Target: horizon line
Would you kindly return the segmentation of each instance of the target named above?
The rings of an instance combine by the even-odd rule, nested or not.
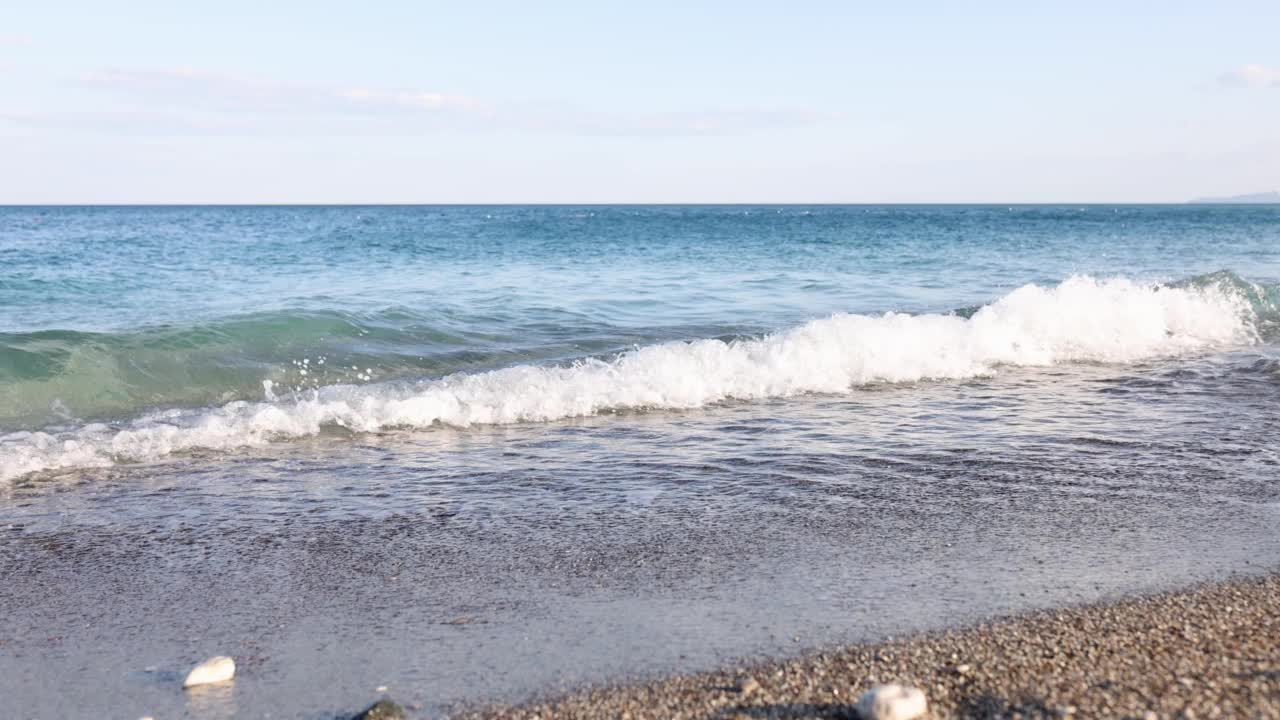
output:
[[[711,202],[684,201],[672,202],[426,202],[60,202],[0,203],[0,208],[49,207],[331,207],[620,207],[748,207],[752,206],[783,207],[984,206],[1028,207],[1041,206],[1092,206],[1096,207],[1119,206],[1247,205],[1254,206],[1280,205],[1280,201],[1258,202],[1204,199],[1187,200],[1141,201],[984,201],[899,201],[877,202],[860,201],[846,202],[771,202],[767,201]]]

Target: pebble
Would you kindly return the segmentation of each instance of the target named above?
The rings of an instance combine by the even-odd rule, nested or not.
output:
[[[188,674],[183,684],[184,688],[227,681],[233,679],[235,672],[235,664],[232,658],[225,656],[215,656],[204,661],[195,666]]]
[[[408,716],[405,710],[398,704],[389,700],[380,700],[359,713],[352,717],[352,720],[406,720]]]
[[[858,716],[864,720],[913,720],[924,716],[927,710],[927,702],[924,694],[921,690],[896,684],[888,684],[871,689],[862,695],[857,704]]]

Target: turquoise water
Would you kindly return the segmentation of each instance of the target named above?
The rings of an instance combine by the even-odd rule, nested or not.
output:
[[[340,427],[359,430],[535,420],[850,389],[874,383],[987,375],[1002,365],[1143,360],[1192,350],[1269,343],[1280,271],[1280,208],[1171,206],[849,207],[538,207],[15,207],[0,209],[0,449],[6,478],[42,469],[142,460],[185,450],[259,444]],[[1088,335],[1088,328],[1051,328],[1062,308],[1027,300],[1011,312],[1031,314],[977,341],[1023,331],[1034,352],[976,348],[974,335],[942,348],[918,344],[939,331],[932,327],[853,326],[860,320],[898,312],[917,317],[970,313],[1029,285],[1052,290],[1083,277],[1101,285],[1056,300],[1107,323],[1112,337],[1168,332],[1176,341],[1123,348]],[[1141,305],[1138,295],[1159,284],[1227,290],[1252,299],[1250,307],[1172,328],[1169,308],[1118,320],[1115,310]],[[619,379],[512,374],[511,369],[556,369],[620,357],[644,366]],[[380,411],[360,407],[427,396],[441,384],[476,383],[443,400],[450,408]],[[796,331],[823,336],[803,348],[801,339],[751,351],[757,339]],[[719,357],[706,346],[681,352],[669,345],[707,339],[744,351]],[[247,418],[262,402],[287,409],[290,421]],[[298,410],[298,404],[320,398],[356,409]],[[908,348],[897,358],[868,358],[877,344]],[[195,428],[226,417],[232,425],[204,438]],[[166,438],[119,435],[144,426]],[[797,380],[810,370],[831,375],[814,384]],[[841,358],[859,357],[860,367],[835,368]],[[937,351],[953,355],[951,363],[926,362]],[[746,357],[777,351],[785,363]],[[1134,283],[1133,297],[1105,283]]]

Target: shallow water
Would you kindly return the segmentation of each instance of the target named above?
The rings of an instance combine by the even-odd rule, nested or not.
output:
[[[7,295],[5,388],[25,387],[25,411],[7,394],[6,460],[44,435],[49,444],[27,458],[70,460],[7,475],[0,495],[0,696],[22,716],[330,717],[371,703],[379,686],[432,716],[460,703],[504,699],[974,621],[982,617],[1280,569],[1280,355],[1273,328],[1280,213],[1273,209],[1067,208],[980,208],[778,209],[796,219],[752,226],[738,208],[618,209],[645,217],[536,260],[508,297],[494,288],[517,261],[480,229],[473,247],[454,216],[451,251],[476,264],[471,277],[446,253],[449,280],[397,270],[380,253],[415,255],[355,233],[343,261],[369,256],[344,285],[340,268],[309,286],[228,270],[226,293],[165,294],[170,283],[142,277],[101,309],[52,268],[49,307]],[[359,227],[358,213],[386,213],[377,228],[456,212],[479,226],[486,209],[58,209],[83,243],[100,234],[130,252],[128,224],[164,216],[160,237],[195,237],[187,251],[256,226],[270,249],[304,226],[267,220],[294,211],[317,227]],[[493,318],[461,322],[472,335],[442,352],[426,351],[410,317],[418,292],[474,308],[488,293]],[[235,655],[242,669],[232,688],[186,696],[174,681],[189,664],[217,652]],[[89,350],[115,355],[123,390],[111,403],[54,389],[109,381],[54,359]],[[302,314],[337,313],[337,297],[380,323],[382,337],[291,329]],[[164,363],[178,356],[188,373],[226,366],[232,406],[190,399]],[[601,209],[508,209],[507,239],[592,219],[569,215]],[[290,386],[320,357],[370,376]],[[640,311],[593,301],[635,285]],[[537,333],[513,323],[547,301]],[[6,209],[5,257],[13,257],[16,213]],[[273,302],[294,307],[264,326],[253,325]],[[34,410],[42,396],[61,400],[65,417]],[[213,342],[197,328],[252,327]],[[343,347],[385,363],[348,363]],[[137,310],[144,294],[157,300],[154,316]],[[151,342],[155,352],[131,363],[126,356]],[[265,398],[260,380],[277,378],[275,399]],[[498,335],[525,343],[507,356]],[[580,325],[549,318],[572,310]],[[203,398],[222,386],[202,378]],[[65,333],[106,333],[91,342]],[[424,398],[460,404],[423,408]]]

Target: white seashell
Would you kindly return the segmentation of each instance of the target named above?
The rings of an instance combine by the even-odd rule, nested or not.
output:
[[[187,676],[183,684],[184,688],[227,681],[232,679],[235,673],[235,664],[233,659],[225,656],[217,656],[208,659],[195,666]]]
[[[889,683],[872,689],[862,695],[857,705],[858,716],[863,720],[913,720],[924,716],[927,710],[927,703],[924,693],[919,689]]]

